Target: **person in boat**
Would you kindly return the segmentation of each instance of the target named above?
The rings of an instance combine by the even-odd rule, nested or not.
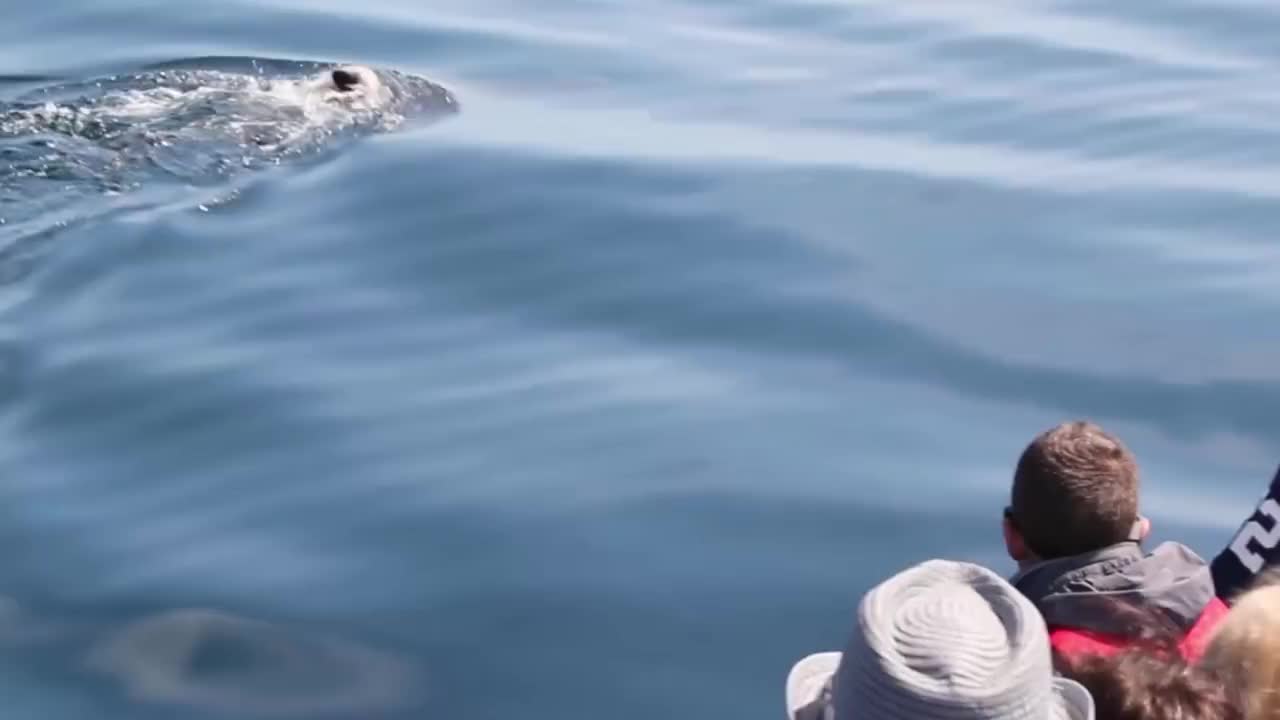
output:
[[[1092,654],[1078,655],[1059,665],[1062,675],[1083,685],[1095,700],[1097,720],[1274,720],[1275,715],[1245,715],[1249,700],[1234,683],[1224,683],[1221,675],[1211,669],[1189,661],[1175,647],[1169,652],[1156,652],[1153,647],[1129,648],[1110,655]]]
[[[1139,513],[1139,469],[1133,454],[1120,440],[1093,422],[1066,422],[1040,433],[1026,446],[1017,463],[1011,489],[1011,501],[1003,513],[1004,546],[1019,568],[1010,581],[1038,608],[1046,621],[1054,649],[1063,655],[1113,653],[1132,643],[1133,630],[1124,616],[1114,611],[1117,602],[1160,611],[1175,623],[1181,634],[1181,650],[1189,657],[1197,656],[1214,624],[1227,612],[1227,605],[1218,598],[1209,564],[1185,545],[1168,541],[1147,552],[1142,545],[1152,529],[1150,521]]]
[[[1236,597],[1253,586],[1260,573],[1280,566],[1280,469],[1277,469],[1266,493],[1256,506],[1254,512],[1240,527],[1229,545],[1215,556],[1211,564],[1211,570],[1217,594],[1226,604],[1233,604]]]
[[[788,720],[961,720],[1096,720],[1093,699],[1081,684],[1055,675],[1046,626],[1037,609],[999,574],[975,564],[945,560],[930,560],[905,569],[877,585],[863,596],[843,650],[810,654],[792,665],[784,686]]]
[[[1097,720],[1252,720],[1245,717],[1246,702],[1240,685],[1203,661],[1193,662],[1182,653],[1183,632],[1176,622],[1157,608],[1141,607],[1122,601],[1111,601],[1111,611],[1126,620],[1132,630],[1129,645],[1111,654],[1085,653],[1070,655],[1055,652],[1055,667],[1063,676],[1078,682],[1089,691],[1096,705]],[[1210,637],[1217,637],[1228,624],[1231,612],[1215,628]],[[1203,659],[1212,651],[1206,650]]]
[[[1219,678],[1220,684],[1239,693],[1243,702],[1245,720],[1274,720],[1280,717],[1280,584],[1276,584],[1280,576],[1274,568],[1253,577],[1254,584],[1239,594],[1231,610],[1213,632],[1199,664]]]

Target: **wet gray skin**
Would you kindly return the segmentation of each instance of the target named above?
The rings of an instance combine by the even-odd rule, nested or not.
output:
[[[67,207],[82,199],[127,193],[149,183],[168,181],[199,185],[214,184],[232,175],[336,148],[342,140],[395,130],[413,122],[437,119],[458,112],[458,101],[443,87],[423,78],[383,68],[370,68],[377,82],[361,82],[361,74],[339,65],[235,58],[181,61],[86,81],[42,84],[9,97],[0,89],[0,248],[20,223],[61,211],[63,220],[77,213]]]

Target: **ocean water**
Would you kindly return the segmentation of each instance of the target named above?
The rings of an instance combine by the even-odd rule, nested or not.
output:
[[[930,556],[976,560],[1008,572],[997,528],[1016,455],[1035,432],[1064,419],[1089,416],[1119,433],[1138,453],[1156,534],[1214,555],[1253,506],[1280,457],[1280,169],[1279,6],[1258,0],[1169,0],[1159,3],[831,0],[248,1],[49,0],[10,7],[0,28],[0,688],[6,718],[779,718],[787,668],[804,653],[841,647],[859,594],[889,573]],[[331,63],[361,63],[400,80],[395,102],[362,110],[315,99]]]

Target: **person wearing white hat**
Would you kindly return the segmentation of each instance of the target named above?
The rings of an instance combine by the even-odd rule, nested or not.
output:
[[[859,605],[856,624],[842,652],[822,652],[805,657],[793,666],[785,682],[788,720],[1094,720],[1094,700],[1080,683],[1055,676],[1046,624],[1032,603],[997,573],[974,564],[932,559],[901,572],[867,592]]]

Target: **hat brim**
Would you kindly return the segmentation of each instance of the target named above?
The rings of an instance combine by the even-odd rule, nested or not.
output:
[[[793,666],[788,675],[786,683],[786,703],[788,720],[820,720],[824,717],[825,703],[821,702],[824,689],[829,679],[835,674],[842,656],[842,652],[824,652],[810,655],[802,659]],[[1078,720],[1076,717],[1068,720]]]
[[[1051,714],[1052,720],[1095,720],[1095,704],[1091,695],[1083,685],[1075,681],[1059,677],[1054,677],[1054,703]]]
[[[828,682],[838,669],[842,656],[842,652],[824,652],[810,655],[802,659],[791,668],[786,681],[786,703],[788,720],[824,720],[827,704],[824,699],[824,691]],[[1095,720],[1095,705],[1092,696],[1084,686],[1075,681],[1055,676],[1053,683],[1054,698],[1049,720]]]

